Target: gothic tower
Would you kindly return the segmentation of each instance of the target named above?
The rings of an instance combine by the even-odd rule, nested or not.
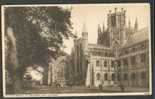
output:
[[[103,21],[102,27],[102,31],[100,25],[98,25],[98,33],[97,44],[101,45],[105,47],[110,47],[110,38],[109,31],[105,28],[104,23]]]
[[[134,32],[137,32],[138,30],[138,21],[136,17],[134,28]]]
[[[116,56],[117,57],[119,53],[118,50],[124,43],[126,39],[125,24],[126,26],[126,11],[122,8],[121,7],[121,11],[117,11],[117,8],[115,8],[115,10],[112,14],[110,9],[109,12],[107,22],[108,30],[110,34],[110,46],[113,50]]]
[[[87,54],[88,48],[88,33],[86,28],[86,24],[84,22],[82,32],[82,45],[84,52],[84,54]]]
[[[100,25],[98,23],[98,33],[97,44],[101,44],[102,42],[102,33]]]
[[[86,73],[88,65],[87,60],[88,62],[88,56],[87,58],[88,54],[88,34],[85,22],[83,25],[82,34],[82,52],[83,54],[81,56],[81,64],[82,62],[81,67],[81,77],[82,81],[81,79],[81,84],[84,85],[85,83],[86,77]]]

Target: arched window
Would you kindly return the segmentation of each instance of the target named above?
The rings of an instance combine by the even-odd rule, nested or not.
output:
[[[115,79],[115,75],[116,74],[112,73],[111,77],[114,82]]]
[[[134,80],[136,79],[136,74],[134,73],[131,74],[131,79]]]
[[[137,57],[133,56],[129,59],[131,60],[131,65],[135,65],[136,63],[136,58]]]
[[[146,57],[144,53],[140,55],[140,60],[141,62],[145,62],[145,58],[146,60],[145,56]]]
[[[146,72],[142,71],[144,72],[141,72],[141,79],[146,79]]]
[[[128,80],[128,74],[126,72],[124,75],[124,80]]]
[[[119,82],[120,78],[120,74],[117,75],[117,79]]]
[[[124,53],[127,54],[128,54],[128,50],[125,50]]]
[[[124,60],[123,58],[123,64],[124,66],[128,66],[128,61],[126,57]]]
[[[108,56],[108,54],[109,53],[105,52],[105,56]]]
[[[114,67],[115,64],[114,61],[111,61],[111,67]]]
[[[64,73],[62,66],[60,69],[59,67],[57,74],[58,72],[58,77],[63,77],[63,73]]]
[[[120,60],[117,60],[117,66],[120,67],[121,65],[121,64]]]
[[[96,66],[99,66],[99,60],[96,61]]]
[[[106,72],[104,75],[104,79],[107,80],[108,80],[108,76]]]
[[[107,67],[107,61],[104,61],[104,67]]]
[[[98,81],[99,79],[100,81],[101,76],[100,73],[97,73],[96,77]]]

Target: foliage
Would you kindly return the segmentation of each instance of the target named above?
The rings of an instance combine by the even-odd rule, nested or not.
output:
[[[51,6],[53,7],[17,7],[5,8],[5,30],[6,32],[8,27],[14,28],[13,29],[16,41],[17,59],[18,61],[17,68],[22,72],[18,75],[22,75],[21,73],[23,72],[22,70],[28,66],[34,63],[39,64],[45,64],[41,66],[47,66],[48,60],[49,55],[53,57],[54,58],[58,57],[61,52],[62,54],[61,48],[63,44],[63,39],[67,39],[74,36],[71,31],[72,27],[72,24],[70,19],[71,17],[71,13],[70,9],[66,9],[61,7],[55,6]],[[15,65],[11,66],[9,62],[10,56],[6,56],[6,62],[7,68],[12,67],[16,67]],[[8,53],[13,53],[8,49],[6,53],[9,55]],[[6,38],[7,38],[8,34],[5,34]],[[9,44],[5,46],[10,46]]]
[[[6,18],[6,22],[7,26],[13,27],[14,31],[17,41],[17,49],[19,62],[22,62],[19,64],[26,65],[28,64],[26,63],[31,63],[35,61],[35,62],[46,61],[47,57],[49,53],[47,53],[49,50],[53,57],[56,57],[58,54],[63,43],[63,39],[66,38],[66,39],[70,37],[71,36],[73,36],[71,32],[71,24],[72,26],[70,19],[70,10],[55,6],[51,7],[23,7],[17,8],[19,7],[10,8],[6,8],[5,14]]]

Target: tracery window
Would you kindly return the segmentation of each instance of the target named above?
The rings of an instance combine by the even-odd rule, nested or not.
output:
[[[111,67],[113,68],[115,64],[115,62],[113,61],[111,61]]]
[[[96,66],[99,66],[99,60],[96,61]]]
[[[123,66],[127,66],[126,67],[128,66],[128,61],[126,57],[124,60],[123,58]]]
[[[114,82],[115,79],[115,75],[116,74],[112,73],[111,77]]]
[[[146,57],[144,53],[140,55],[140,60],[141,62],[145,62],[145,58],[146,60],[145,56]]]
[[[96,77],[98,81],[99,79],[100,81],[101,76],[100,73],[97,73]]]
[[[131,74],[131,79],[134,80],[136,79],[136,74],[134,73]]]
[[[133,56],[129,59],[131,59],[131,65],[135,65],[136,63],[136,58],[137,57]]]
[[[106,72],[104,75],[104,79],[107,80],[108,80],[108,74]]]
[[[104,63],[104,67],[107,67],[107,61],[105,59]]]
[[[124,80],[128,80],[128,74],[126,72],[124,75]]]
[[[144,72],[141,72],[141,79],[146,79],[146,72],[142,71]]]

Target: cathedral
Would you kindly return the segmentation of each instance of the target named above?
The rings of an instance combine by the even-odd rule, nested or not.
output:
[[[115,8],[114,11],[109,10],[109,12],[107,15],[107,27],[106,29],[103,23],[102,26],[98,25],[98,33],[97,44],[92,44],[88,42],[88,33],[84,25],[84,28],[83,26],[82,37],[80,38],[75,38],[74,41],[74,47],[72,51],[74,66],[73,64],[74,74],[71,76],[74,76],[75,83],[78,85],[84,85],[88,87],[110,86],[117,86],[121,84],[125,86],[134,87],[142,87],[149,88],[149,79],[150,81],[149,74],[149,63],[149,32],[149,28],[147,27],[140,29],[138,27],[138,19],[135,20],[135,22],[134,26],[131,26],[130,20],[127,24],[126,19],[126,12],[123,8],[119,9]]]

